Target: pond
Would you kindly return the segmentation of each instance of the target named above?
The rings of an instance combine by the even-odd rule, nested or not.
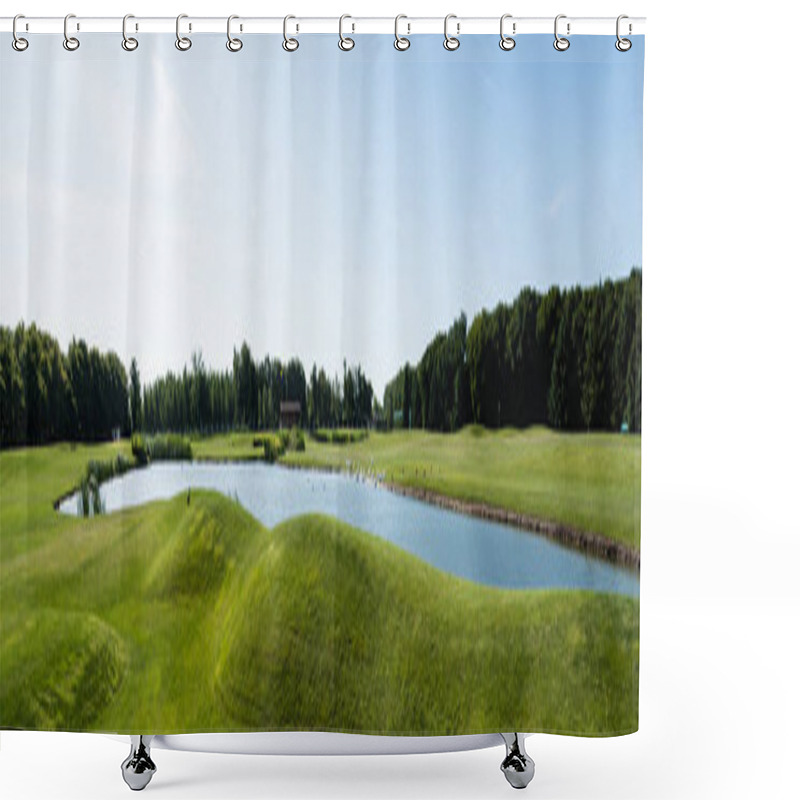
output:
[[[618,567],[524,530],[446,510],[347,475],[312,470],[292,469],[259,463],[170,462],[133,470],[101,485],[100,494],[106,512],[172,497],[191,488],[213,489],[237,501],[269,528],[291,517],[312,512],[328,514],[389,541],[442,570],[484,584],[506,588],[553,588],[588,589],[639,596],[639,575],[628,568]],[[60,511],[78,514],[78,495],[73,495],[61,504]]]

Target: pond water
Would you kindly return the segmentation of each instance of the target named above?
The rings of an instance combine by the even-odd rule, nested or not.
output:
[[[613,565],[524,530],[442,509],[347,475],[253,463],[170,462],[131,471],[102,485],[100,491],[105,510],[109,512],[159,499],[166,499],[192,488],[213,489],[236,500],[267,527],[303,513],[323,512],[392,542],[438,568],[479,583],[506,588],[580,588],[639,596],[639,577],[634,571]],[[61,504],[60,511],[78,514],[78,495],[73,495]]]

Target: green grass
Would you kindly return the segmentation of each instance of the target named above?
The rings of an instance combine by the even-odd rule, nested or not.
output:
[[[266,718],[281,727],[301,730],[338,729],[409,734],[425,731],[446,734],[501,730],[508,721],[525,719],[535,729],[591,733],[625,732],[636,728],[636,666],[638,659],[638,603],[632,599],[585,592],[498,590],[446,575],[393,545],[327,517],[307,515],[277,526],[248,572],[221,594],[220,656],[215,672],[215,689],[233,716],[256,728]]]
[[[263,444],[254,447],[254,441],[264,437],[266,433],[246,432],[233,432],[201,437],[192,437],[191,442],[194,460],[205,460],[220,461],[231,460],[240,461],[264,459],[264,451]]]
[[[44,447],[19,449],[0,452],[0,564],[5,563],[19,553],[35,547],[53,535],[55,530],[61,531],[73,524],[79,524],[77,520],[68,520],[53,512],[53,502],[78,487],[90,461],[107,462],[119,455],[130,457],[130,445],[128,440],[91,446],[83,445],[61,444]]]
[[[91,725],[112,699],[122,680],[127,662],[124,643],[116,631],[91,613],[69,612],[47,609],[20,613],[13,619],[2,621],[2,682],[0,686],[0,708],[2,719],[17,728],[38,729],[84,728]]]
[[[382,475],[388,481],[409,487],[426,489],[461,500],[503,508],[603,535],[638,549],[640,538],[641,436],[600,433],[560,433],[541,427],[492,431],[472,425],[452,435],[419,431],[371,432],[366,441],[335,446],[320,444],[308,436],[305,453],[286,453],[281,462],[299,466],[357,470]]]
[[[317,441],[314,436],[306,436],[304,452],[287,452],[279,460],[286,465],[366,472],[383,476],[385,480],[407,487],[430,490],[457,499],[510,510],[606,536],[638,550],[640,540],[641,436],[609,433],[561,433],[542,427],[493,431],[471,425],[452,435],[418,431],[371,432],[362,441],[336,444]],[[263,458],[263,449],[252,447],[254,433],[233,433],[191,440],[196,459],[243,460]]]
[[[53,511],[52,500],[75,484],[90,458],[111,458],[124,444],[95,447],[53,447],[0,453],[0,727],[170,733],[211,730],[331,729],[389,733],[463,733],[517,729],[604,735],[631,731],[637,727],[638,645],[638,601],[631,598],[573,591],[499,590],[447,575],[389,543],[324,516],[302,516],[268,530],[236,504],[216,493],[193,491],[190,505],[185,496],[90,519],[68,518]]]

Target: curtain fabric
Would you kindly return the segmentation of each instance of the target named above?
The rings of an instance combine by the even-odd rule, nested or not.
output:
[[[71,53],[60,36],[38,35],[23,53],[2,42],[0,145],[0,728],[160,733],[293,730],[422,735],[521,731],[615,736],[638,728],[642,276],[641,256],[643,36],[621,53],[613,36],[578,36],[560,53],[549,36],[524,36],[506,53],[495,36],[465,36],[451,53],[437,36],[412,36],[409,50],[397,51],[392,35],[356,35],[352,51],[341,51],[336,35],[300,35],[296,52],[285,52],[280,35],[244,36],[240,52],[226,50],[224,35],[197,35],[184,53],[170,34],[142,34],[135,52],[122,49],[119,35],[85,34]]]

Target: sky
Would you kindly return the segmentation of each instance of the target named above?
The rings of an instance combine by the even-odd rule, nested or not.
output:
[[[74,336],[118,353],[127,365],[135,355],[145,382],[184,365],[198,349],[209,368],[231,368],[233,349],[246,339],[255,356],[299,357],[309,373],[313,362],[341,375],[342,361],[361,364],[378,394],[406,360],[416,364],[428,342],[458,316],[513,300],[522,287],[587,285],[626,275],[641,262],[643,36],[627,54],[616,51],[613,36],[575,36],[567,52],[554,51],[551,36],[521,36],[514,51],[501,51],[497,36],[464,36],[457,52],[445,51],[440,36],[416,36],[409,51],[396,52],[391,35],[358,35],[352,52],[339,51],[336,35],[305,35],[296,53],[283,52],[278,35],[245,36],[242,52],[228,53],[224,35],[196,35],[191,51],[178,52],[171,34],[142,35],[136,52],[123,51],[117,34],[85,34],[77,52],[64,51],[59,35],[37,35],[25,53],[14,52],[5,33],[0,46],[0,323],[35,322],[67,345]]]

